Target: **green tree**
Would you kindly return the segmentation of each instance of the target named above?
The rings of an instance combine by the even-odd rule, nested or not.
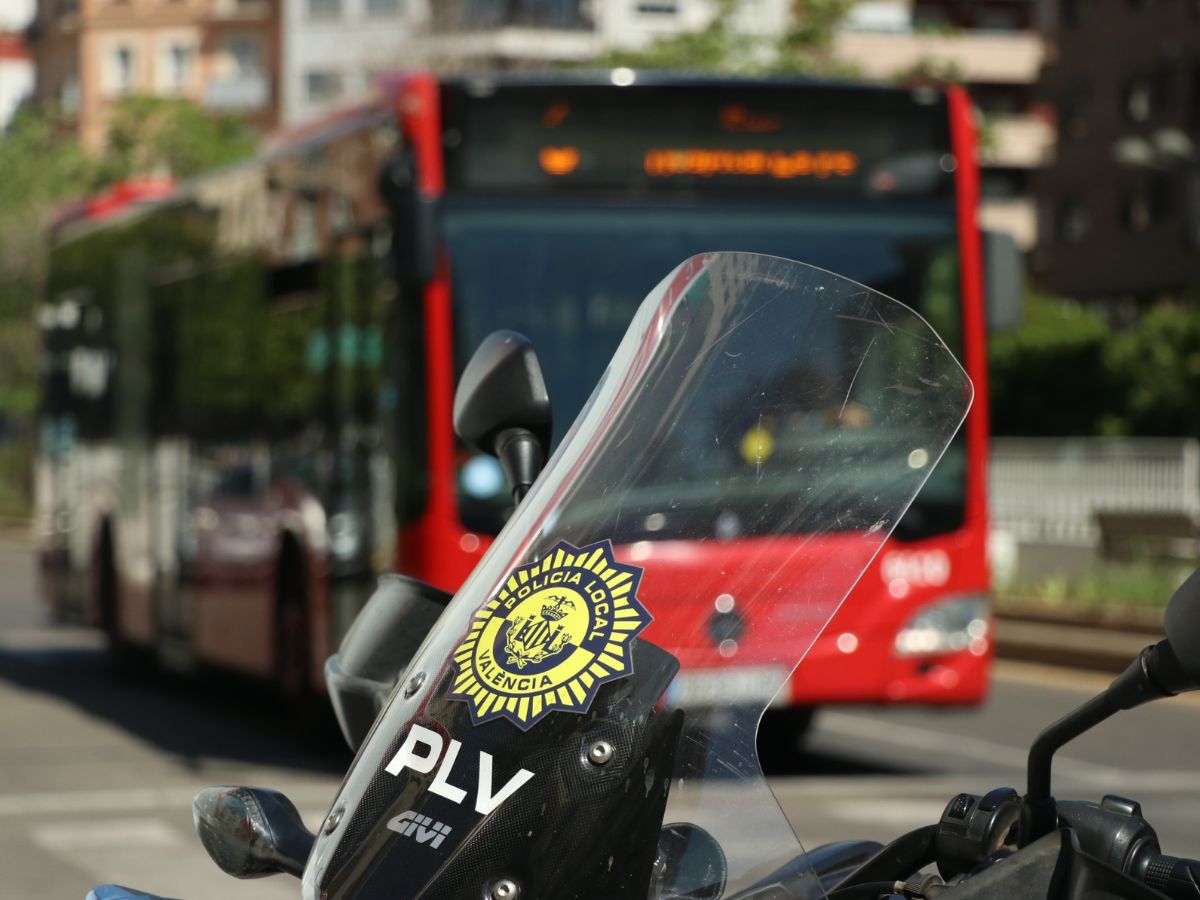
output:
[[[1013,332],[995,336],[990,342],[989,353],[992,428],[996,433],[1012,435],[1086,435],[1119,430],[1125,384],[1106,367],[1106,352],[1113,335],[1109,326],[1093,312],[1075,302],[1037,293],[1026,297],[1022,326]]]
[[[588,61],[587,65],[750,75],[798,73],[835,76],[853,75],[853,67],[836,59],[832,49],[835,28],[854,5],[855,0],[793,0],[791,25],[786,33],[776,36],[750,36],[738,30],[735,21],[742,0],[717,0],[715,13],[705,26],[697,30],[659,37],[642,49],[612,51],[595,60]]]
[[[243,118],[238,115],[213,113],[187,101],[146,95],[124,97],[114,108],[109,124],[106,145],[102,158],[104,177],[115,181],[135,176],[162,175],[177,178],[186,178],[236,161],[252,154],[257,146],[257,138],[253,130]]]
[[[1181,435],[1200,436],[1200,312],[1192,306],[1162,304],[1146,312],[1134,328],[1117,334],[1108,349],[1106,357],[1107,367],[1125,387],[1123,408],[1114,430],[1143,435]]]

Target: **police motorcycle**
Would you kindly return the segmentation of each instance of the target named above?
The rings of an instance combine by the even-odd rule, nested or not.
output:
[[[1058,746],[1120,709],[1195,687],[1200,675],[1200,583],[1195,575],[1170,602],[1164,641],[1147,649],[1109,689],[1043,732],[1030,751],[1027,791],[1003,788],[951,798],[940,820],[886,845],[859,840],[803,850],[756,763],[755,734],[761,714],[884,543],[960,427],[973,396],[969,379],[931,327],[911,309],[862,285],[793,261],[743,253],[714,253],[687,259],[646,297],[595,392],[542,472],[551,423],[547,394],[532,346],[511,331],[491,335],[468,365],[455,400],[455,426],[462,437],[501,459],[519,506],[465,585],[452,597],[401,576],[387,576],[327,665],[328,686],[343,732],[358,753],[316,835],[307,831],[293,805],[277,791],[230,786],[205,789],[194,800],[200,841],[222,870],[241,879],[289,872],[306,900],[611,900],[615,898],[766,900],[945,896],[949,898],[1196,896],[1200,863],[1162,855],[1153,829],[1132,800],[1055,801],[1050,791],[1051,760]],[[755,671],[764,686],[758,700],[718,706],[688,686],[724,663]],[[712,619],[754,609],[756,625],[713,649],[705,630]],[[92,891],[95,900],[131,900],[149,895],[109,885]]]

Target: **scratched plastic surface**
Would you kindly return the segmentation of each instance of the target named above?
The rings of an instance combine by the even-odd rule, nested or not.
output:
[[[889,535],[960,426],[973,396],[966,374],[927,323],[903,304],[833,274],[784,259],[716,252],[687,260],[650,292],[592,397],[538,482],[430,634],[405,677],[423,674],[415,694],[395,693],[334,802],[340,822],[319,838],[303,881],[308,899],[483,896],[504,879],[518,885],[521,898],[734,896],[803,852],[759,770],[753,745],[758,719]],[[665,823],[691,823],[660,843]]]

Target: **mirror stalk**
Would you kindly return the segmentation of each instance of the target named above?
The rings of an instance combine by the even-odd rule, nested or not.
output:
[[[1118,712],[1200,687],[1200,570],[1196,570],[1177,589],[1168,602],[1164,617],[1166,639],[1143,649],[1136,659],[1102,693],[1083,704],[1044,730],[1030,748],[1027,773],[1027,792],[1023,800],[1020,824],[1020,845],[1025,846],[1054,830],[1058,820],[1054,798],[1051,793],[1051,767],[1054,753],[1068,742]]]
[[[1027,793],[1024,799],[1021,823],[1021,846],[1026,845],[1057,828],[1056,806],[1051,791],[1051,772],[1053,755],[1067,743],[1118,712],[1191,689],[1192,681],[1179,662],[1167,640],[1142,649],[1138,657],[1101,693],[1086,702],[1041,732],[1030,748],[1028,759]]]
[[[496,454],[512,488],[514,503],[520,505],[545,463],[545,455],[542,442],[528,429],[516,427],[503,430],[496,436],[494,444]]]

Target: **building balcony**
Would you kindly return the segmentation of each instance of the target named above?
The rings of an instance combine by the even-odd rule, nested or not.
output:
[[[1036,168],[1048,164],[1053,154],[1056,137],[1054,128],[1045,120],[1034,116],[1007,116],[988,118],[983,125],[980,158],[981,165],[1011,168]]]
[[[270,105],[271,93],[269,80],[264,75],[245,75],[231,78],[214,79],[205,86],[203,97],[203,104],[211,109],[253,111],[265,109]]]
[[[482,31],[430,36],[422,41],[422,50],[431,57],[463,60],[484,58],[514,60],[569,61],[585,60],[594,57],[603,49],[597,35],[591,32],[557,31],[532,28],[509,27],[494,31]]]
[[[838,33],[835,40],[835,52],[841,58],[854,64],[868,78],[886,80],[923,68],[947,68],[968,83],[1013,84],[1033,84],[1038,78],[1046,52],[1044,40],[1034,32],[1001,32],[967,31],[949,34],[930,34],[910,32],[874,32],[845,30]]]
[[[981,202],[979,212],[979,222],[981,227],[991,230],[1010,233],[1021,251],[1029,251],[1036,245],[1038,233],[1036,208],[1033,200],[1027,196],[1003,199],[986,199]]]

